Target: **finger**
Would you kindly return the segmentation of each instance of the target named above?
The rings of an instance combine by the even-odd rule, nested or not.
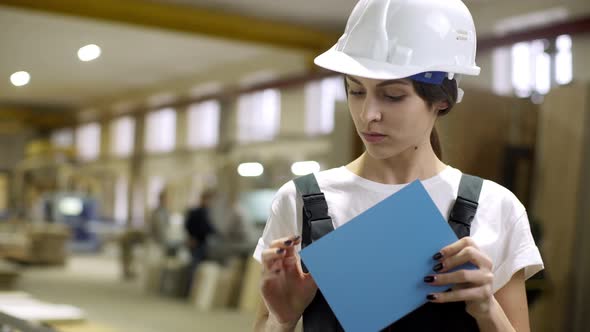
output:
[[[282,267],[282,263],[281,260],[285,257],[286,253],[286,249],[282,248],[269,248],[262,251],[262,259],[263,271],[274,271],[278,267]]]
[[[477,245],[474,240],[470,237],[463,237],[457,241],[441,249],[438,253],[433,256],[434,259],[439,259],[456,255],[458,253],[464,248],[469,246],[477,248]]]
[[[283,261],[283,266],[286,270],[290,271],[293,270],[297,270],[297,266],[299,259],[298,255],[291,255],[293,256],[285,257],[285,259]]]
[[[293,270],[293,263],[291,258],[284,266],[284,258],[298,257],[295,251],[296,246],[301,243],[301,236],[292,236],[290,237],[285,237],[274,240],[269,248],[263,251],[262,259],[263,263],[263,272],[267,271],[278,272],[277,269],[284,269]]]
[[[298,257],[297,252],[298,245],[302,244],[301,243],[301,238],[300,236],[296,236],[292,238],[291,242],[287,241],[286,243],[290,243],[291,244],[287,244],[287,249],[286,247],[287,252],[286,253],[286,257],[294,257],[292,256]]]
[[[301,238],[298,234],[297,236],[284,237],[273,241],[272,242],[270,246],[272,248],[283,248],[287,249],[289,247],[295,246],[295,245],[300,243],[301,242]]]
[[[424,278],[424,281],[431,285],[436,286],[455,284],[459,285],[467,283],[474,285],[481,286],[487,284],[491,284],[493,281],[493,273],[488,271],[480,270],[469,270],[463,269],[454,272],[437,274],[428,276]],[[462,289],[462,286],[458,287]]]
[[[427,300],[431,302],[442,303],[452,302],[467,301],[484,301],[488,299],[492,296],[492,289],[490,285],[483,286],[457,289],[446,292],[438,293],[432,293],[427,296]]]
[[[469,246],[464,248],[458,253],[456,255],[444,258],[433,268],[436,272],[446,272],[451,270],[457,267],[469,262],[473,264],[480,269],[488,270],[492,270],[493,266],[493,263],[489,257],[476,247]]]
[[[281,238],[276,240],[271,243],[271,247],[279,248],[283,248],[287,250],[286,251],[285,257],[291,257],[296,256],[296,248],[301,242],[301,237],[299,236],[290,236],[292,237],[287,237]]]

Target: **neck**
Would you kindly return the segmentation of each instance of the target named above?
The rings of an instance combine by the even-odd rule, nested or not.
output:
[[[417,179],[424,180],[433,177],[445,169],[446,165],[440,161],[432,149],[430,144],[420,146],[416,151],[413,147],[395,156],[385,159],[378,159],[374,158],[365,152],[358,158],[346,166],[351,171],[357,175],[372,181],[387,184],[402,184],[411,182]]]

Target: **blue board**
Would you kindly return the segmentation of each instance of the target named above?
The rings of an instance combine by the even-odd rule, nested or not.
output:
[[[422,278],[433,273],[432,268],[437,262],[431,257],[445,246],[457,241],[456,236],[430,197],[420,181],[415,181],[302,250],[300,255],[342,326],[348,332],[363,332],[378,331],[388,326],[425,303],[427,295],[433,292],[442,292],[451,286],[435,287],[424,283]]]

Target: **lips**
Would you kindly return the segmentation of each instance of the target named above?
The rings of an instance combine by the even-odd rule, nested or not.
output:
[[[366,133],[362,133],[362,135],[367,142],[372,143],[379,143],[383,141],[387,136],[379,133],[369,132],[364,132]]]

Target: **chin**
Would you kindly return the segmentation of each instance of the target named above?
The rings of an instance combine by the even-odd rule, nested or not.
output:
[[[365,145],[366,153],[372,158],[378,160],[383,160],[391,158],[396,156],[406,149],[401,148],[397,148],[389,146],[382,146],[384,147],[377,146]]]

